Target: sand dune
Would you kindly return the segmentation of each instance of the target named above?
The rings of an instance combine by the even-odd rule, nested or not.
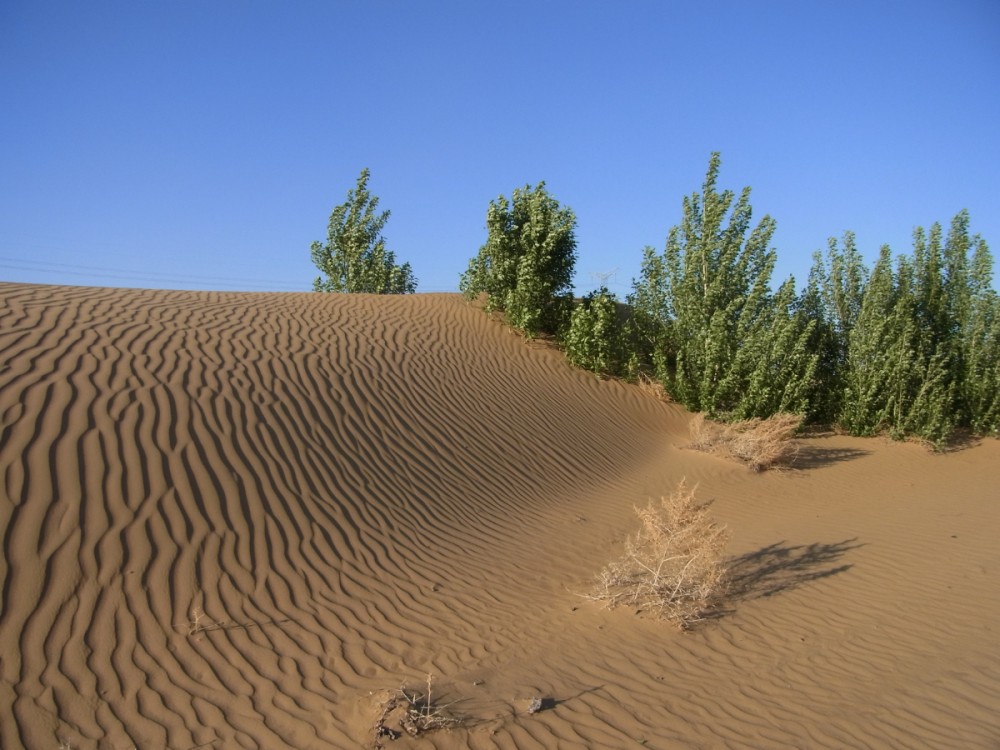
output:
[[[466,719],[462,727],[388,743],[398,748],[1000,747],[1000,546],[1000,443],[993,440],[941,457],[916,446],[830,436],[809,439],[795,471],[763,476],[685,448],[688,414],[627,386],[571,369],[559,353],[517,337],[454,294],[390,297],[149,291],[0,284],[0,745],[4,748],[371,748],[379,701],[389,690],[435,676],[434,689]],[[670,491],[685,476],[732,531],[733,569],[743,591],[723,617],[689,635],[624,610],[609,612],[578,596],[634,527],[633,506]],[[539,714],[526,712],[532,697],[549,698]]]

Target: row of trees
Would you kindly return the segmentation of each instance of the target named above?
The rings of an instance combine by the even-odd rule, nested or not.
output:
[[[969,235],[969,215],[964,211],[955,216],[946,235],[938,223],[928,231],[916,229],[912,256],[893,257],[885,245],[870,273],[861,261],[849,232],[840,247],[832,240],[826,257],[817,256],[801,302],[803,314],[819,322],[809,344],[820,357],[811,404],[815,420],[838,422],[854,434],[867,435],[886,430],[897,436],[915,434],[940,443],[961,427],[983,435],[1000,431],[1000,300],[992,287],[992,256],[983,238]]]
[[[970,235],[967,211],[956,215],[946,236],[939,224],[915,231],[913,254],[894,257],[884,245],[872,270],[866,267],[849,232],[840,244],[832,239],[825,255],[817,253],[805,288],[798,295],[792,277],[771,291],[775,252],[768,247],[776,224],[766,215],[752,230],[748,188],[738,197],[716,188],[720,157],[714,153],[702,191],[684,199],[682,223],[670,231],[663,256],[647,247],[641,272],[628,299],[633,315],[618,333],[629,341],[624,348],[649,366],[671,394],[688,408],[724,418],[766,417],[778,412],[797,412],[813,422],[837,425],[858,436],[886,431],[895,436],[916,435],[940,445],[961,427],[983,435],[1000,431],[1000,301],[992,287],[992,258],[984,239]]]
[[[913,254],[894,257],[885,245],[871,270],[866,266],[850,232],[816,256],[806,286],[799,292],[792,277],[775,287],[771,282],[776,258],[771,242],[777,223],[768,215],[753,225],[749,187],[737,194],[717,187],[721,161],[718,153],[712,155],[702,190],[684,198],[681,223],[670,230],[663,253],[644,248],[640,275],[623,304],[604,287],[575,302],[571,290],[576,257],[575,214],[548,194],[544,183],[520,188],[489,203],[486,241],[460,278],[460,289],[469,299],[485,295],[487,310],[504,311],[508,322],[528,336],[552,335],[574,364],[604,376],[652,377],[686,408],[724,419],[764,418],[780,412],[798,413],[811,422],[836,425],[856,435],[915,435],[941,445],[959,429],[995,435],[1000,431],[1000,299],[992,287],[992,258],[984,239],[969,234],[969,215],[963,211],[954,218],[946,235],[939,224],[915,231]],[[313,244],[313,259],[329,278],[315,281],[317,291],[413,292],[417,283],[407,263],[398,267],[380,235],[389,213],[375,214],[378,199],[368,195],[366,169],[347,203],[334,209],[327,246]]]

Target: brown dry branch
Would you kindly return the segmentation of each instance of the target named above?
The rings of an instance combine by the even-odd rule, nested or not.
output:
[[[662,498],[659,504],[651,503],[646,508],[635,508],[641,523],[640,530],[626,541],[624,556],[608,564],[597,577],[594,590],[590,598],[606,602],[609,607],[627,605],[652,612],[686,630],[702,620],[718,606],[726,590],[726,570],[723,552],[729,537],[726,529],[711,520],[707,506],[695,500],[695,492],[682,481],[673,493]]]
[[[428,674],[426,684],[426,693],[403,686],[388,692],[378,705],[378,713],[373,728],[373,747],[377,750],[384,747],[384,739],[394,740],[399,738],[404,732],[412,737],[418,737],[432,730],[454,728],[462,725],[463,721],[460,717],[451,715],[448,710],[452,704],[443,704],[435,702],[433,695],[433,675]]]
[[[219,622],[208,620],[203,610],[196,608],[191,612],[191,619],[186,623],[189,637],[200,633],[218,630],[248,629],[265,625],[285,623],[287,619],[278,620],[274,619],[265,621],[231,622],[232,621]]]
[[[757,418],[728,424],[713,422],[704,418],[702,414],[696,414],[690,425],[691,447],[705,452],[725,455],[743,463],[756,472],[788,466],[798,452],[798,446],[793,438],[801,424],[801,416],[783,413],[764,419]]]

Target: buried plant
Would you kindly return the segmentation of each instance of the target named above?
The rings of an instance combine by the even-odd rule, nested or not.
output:
[[[650,612],[687,630],[716,609],[726,589],[726,568],[723,553],[729,534],[709,517],[707,505],[696,501],[694,491],[682,481],[673,493],[636,511],[641,523],[640,530],[626,541],[624,556],[608,564],[598,575],[590,598],[606,602],[609,607],[628,605]]]
[[[433,676],[428,673],[425,693],[404,686],[388,692],[378,705],[379,712],[373,727],[374,738],[373,747],[377,749],[382,748],[384,740],[395,740],[402,736],[404,732],[413,738],[434,730],[454,728],[462,725],[463,719],[449,714],[448,709],[453,704],[443,704],[435,701],[433,690]]]
[[[798,448],[793,438],[802,421],[799,415],[781,413],[763,420],[757,418],[726,424],[706,420],[702,414],[696,414],[690,425],[691,447],[706,452],[726,455],[749,466],[755,473],[787,465],[796,455]]]

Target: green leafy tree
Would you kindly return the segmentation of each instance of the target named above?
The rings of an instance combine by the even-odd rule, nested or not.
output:
[[[898,260],[896,302],[892,317],[897,339],[890,377],[889,424],[890,434],[898,439],[910,435],[916,435],[938,445],[947,441],[956,424],[954,362],[952,351],[955,337],[945,337],[940,333],[949,322],[942,312],[943,305],[940,268],[940,227],[936,225],[932,230],[931,245],[921,245],[923,234],[921,228],[916,231],[914,259],[902,257]]]
[[[818,359],[807,347],[816,327],[798,309],[792,279],[783,284],[776,295],[769,289],[776,253],[769,247],[776,225],[767,215],[751,230],[750,188],[745,188],[738,197],[732,191],[716,189],[721,160],[718,153],[712,153],[702,192],[684,198],[682,222],[670,230],[662,258],[646,248],[640,278],[634,282],[629,301],[632,308],[628,339],[674,398],[693,410],[731,418],[766,417],[779,410],[805,412],[809,385],[813,382]]]
[[[327,243],[313,242],[311,248],[312,261],[325,276],[314,280],[314,291],[385,294],[415,293],[417,281],[408,262],[397,266],[394,253],[386,248],[382,232],[390,216],[390,211],[377,212],[379,198],[370,194],[367,187],[370,174],[367,168],[362,170],[355,189],[349,190],[346,202],[335,207],[330,215]]]
[[[948,340],[935,342],[927,311],[935,300],[940,299],[938,282],[930,278],[937,263],[932,245],[921,245],[922,233],[918,231],[914,257],[899,256],[894,273],[889,247],[883,247],[868,284],[856,324],[850,332],[843,380],[845,384],[840,423],[854,435],[870,435],[887,430],[895,439],[915,434],[939,445],[949,437],[956,425],[954,367],[948,352]]]
[[[822,255],[818,250],[813,256],[814,261],[806,285],[797,303],[798,312],[806,319],[813,322],[814,326],[807,344],[808,350],[816,354],[817,364],[807,397],[808,409],[805,416],[808,422],[832,424],[839,412],[841,387],[840,378],[842,372],[837,355],[837,336],[829,314],[824,303],[823,290],[829,282],[829,275]]]
[[[664,257],[658,254],[653,247],[647,246],[643,249],[643,256],[639,279],[633,281],[633,289],[626,300],[630,313],[624,327],[623,337],[630,356],[630,375],[635,376],[638,370],[651,370],[653,378],[662,383],[668,383],[670,379],[668,364],[670,348],[670,326],[675,312],[671,303],[668,273]]]
[[[839,367],[846,361],[849,334],[859,317],[869,273],[856,246],[856,240],[853,232],[847,231],[843,237],[843,244],[841,248],[833,237],[829,240],[827,256],[829,263],[829,271],[822,289],[823,304],[834,335],[834,358]]]
[[[840,381],[844,384],[839,413],[839,423],[854,434],[868,435],[887,430],[893,437],[918,436],[940,446],[948,441],[958,427],[970,428],[978,434],[995,434],[1000,424],[1000,307],[992,286],[992,258],[983,239],[968,236],[969,215],[963,210],[953,219],[946,239],[940,224],[915,230],[912,257],[900,256],[893,271],[888,247],[884,247],[861,296],[863,300],[854,324],[848,326],[846,357],[840,366]]]
[[[912,360],[908,369],[910,388],[905,405],[905,418],[893,426],[898,435],[915,434],[939,445],[948,439],[961,418],[958,391],[961,363],[960,313],[967,295],[966,264],[966,248],[959,237],[951,237],[948,248],[942,247],[942,227],[935,222],[928,233],[919,227],[915,230],[913,260],[911,264],[900,264],[900,274],[908,270],[911,277],[898,280],[902,290],[899,304],[907,306],[902,313],[910,317]]]
[[[817,366],[809,397],[809,417],[811,421],[831,423],[835,422],[843,406],[849,337],[860,314],[863,297],[868,280],[868,271],[856,246],[855,235],[849,231],[844,234],[842,247],[834,237],[829,240],[826,256],[819,252],[815,253],[807,285],[799,299],[799,310],[807,319],[815,321],[816,325],[807,345],[808,349],[817,354]]]
[[[897,294],[890,248],[884,244],[867,284],[856,322],[849,332],[844,377],[844,391],[839,422],[854,435],[872,435],[890,426],[890,393],[893,383],[893,374],[896,363],[907,358],[909,354],[909,334],[898,315]]]
[[[491,202],[487,214],[488,239],[461,278],[460,289],[470,299],[484,292],[487,296],[487,310],[504,310],[509,323],[531,337],[543,332],[561,335],[565,330],[572,308],[572,277],[576,259],[575,216],[571,209],[562,207],[546,190],[544,181],[533,188],[527,186],[514,190],[510,202],[504,195]]]
[[[568,358],[574,365],[594,372],[601,376],[617,375],[624,370],[622,338],[622,328],[619,320],[616,297],[604,286],[585,297],[579,305],[573,309],[568,331],[562,343]]]
[[[776,255],[768,246],[776,226],[771,217],[765,216],[747,238],[752,216],[749,188],[744,188],[738,199],[732,191],[717,191],[716,186],[721,161],[719,153],[713,153],[701,194],[695,193],[684,199],[682,223],[669,231],[664,257],[670,303],[674,313],[670,328],[671,347],[675,355],[672,381],[667,386],[674,396],[691,409],[715,415],[733,411],[737,407],[734,398],[736,380],[746,373],[733,373],[731,368],[741,341],[739,333],[766,310],[768,286]]]
[[[1000,436],[1000,297],[991,289],[974,298],[963,341],[965,358],[964,377],[961,386],[961,395],[971,429],[976,433]]]
[[[809,398],[820,356],[809,347],[817,323],[800,312],[793,278],[789,278],[768,301],[767,305],[741,321],[737,329],[740,343],[719,388],[728,403],[735,404],[729,415],[734,419],[766,418],[778,413],[805,414],[809,408]]]
[[[1000,431],[1000,297],[992,287],[993,260],[986,242],[980,236],[968,237],[968,215],[963,211],[953,221],[948,243],[971,251],[971,258],[966,268],[966,285],[965,294],[959,305],[961,338],[961,372],[959,380],[959,396],[968,426],[976,433],[998,435]]]

